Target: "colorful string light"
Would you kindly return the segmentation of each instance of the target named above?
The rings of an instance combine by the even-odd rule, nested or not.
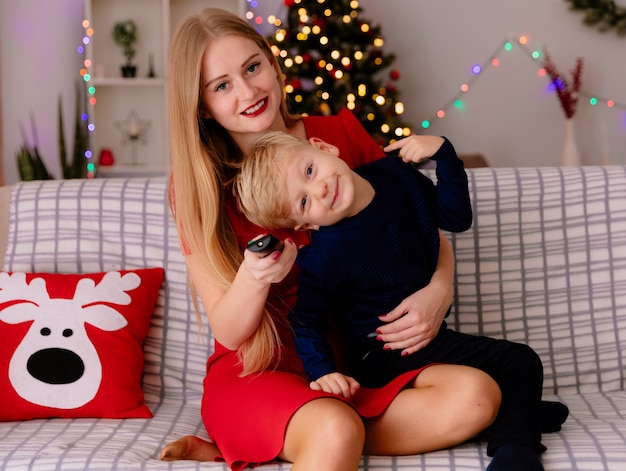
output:
[[[497,67],[501,64],[498,56],[502,51],[509,52],[516,46],[520,48],[529,58],[535,62],[543,60],[543,52],[536,50],[532,50],[527,46],[528,42],[528,37],[523,35],[512,41],[508,39],[503,40],[489,57],[480,64],[476,64],[471,67],[472,75],[469,80],[461,85],[458,92],[446,102],[435,112],[431,118],[422,120],[421,125],[423,129],[429,128],[435,120],[441,120],[447,116],[447,110],[452,107],[461,110],[464,105],[461,97],[471,89],[471,85],[485,73],[489,66],[493,67]],[[609,108],[626,110],[626,103],[621,103],[614,100],[581,90],[580,95],[588,105],[593,106],[604,105]],[[538,73],[538,77],[546,77],[546,72],[540,61]],[[553,84],[548,84],[548,90],[554,92],[555,88]],[[623,120],[626,124],[626,113]]]
[[[448,116],[447,112],[451,107],[461,111],[464,107],[463,95],[469,92],[474,82],[480,78],[486,71],[490,67],[496,68],[500,66],[501,62],[498,56],[504,51],[511,52],[517,45],[529,58],[535,62],[539,61],[538,77],[546,77],[546,72],[541,63],[543,56],[542,52],[538,50],[530,50],[529,45],[529,38],[525,35],[521,35],[513,39],[505,39],[484,62],[474,64],[471,68],[472,76],[459,87],[459,91],[453,96],[428,119],[422,120],[420,125],[424,129],[429,128],[435,120],[440,120]],[[583,90],[579,91],[582,99],[581,103],[585,102],[591,106],[605,105],[609,109],[626,109],[626,104]],[[248,6],[246,17],[253,25],[260,25],[263,21],[253,10],[258,6],[258,0],[247,0]],[[268,16],[267,22],[277,27],[281,25],[281,21],[275,15]],[[551,83],[548,87],[550,91],[554,92],[554,87],[550,90]],[[626,113],[623,120],[626,125]]]
[[[82,23],[84,34],[80,45],[78,46],[77,51],[83,59],[83,66],[79,72],[86,85],[87,95],[87,99],[90,105],[94,106],[96,102],[95,93],[95,87],[89,84],[93,75],[90,72],[92,65],[91,60],[86,58],[86,48],[90,45],[93,31],[88,20],[84,19]],[[87,178],[94,178],[96,174],[96,166],[93,157],[93,153],[91,149],[92,135],[95,129],[95,125],[89,121],[89,114],[86,112],[81,115],[81,120],[87,124],[87,130],[89,135],[87,148],[85,151],[84,156],[87,161],[86,166],[86,174]]]
[[[247,4],[245,15],[246,20],[252,25],[258,29],[259,25],[263,24],[264,20],[260,15],[256,14],[254,10],[258,7],[258,0],[246,0]],[[270,18],[272,19],[268,19],[268,22],[277,26],[281,25],[280,24],[280,20],[277,25],[275,16]]]

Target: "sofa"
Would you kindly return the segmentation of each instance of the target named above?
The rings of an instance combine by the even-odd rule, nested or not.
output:
[[[626,395],[624,388],[626,369],[626,166],[590,166],[554,168],[467,168],[475,222],[468,232],[449,236],[456,256],[455,295],[449,322],[457,330],[529,343],[544,361],[544,398],[566,402],[571,414],[560,432],[543,435],[545,470],[626,471]],[[166,177],[136,177],[127,179],[55,180],[13,184],[0,189],[1,199],[3,270],[9,273],[90,273],[160,267],[165,271],[146,328],[139,385],[151,418],[71,417],[0,421],[0,470],[226,470],[224,463],[164,462],[157,458],[162,445],[188,433],[207,438],[199,413],[206,359],[212,352],[211,333],[206,324],[199,330],[175,227],[166,203]],[[484,470],[488,463],[484,440],[476,439],[457,447],[418,456],[396,457],[363,456],[359,470]],[[291,469],[290,464],[277,462],[259,467],[265,471]],[[12,327],[0,320],[0,329]],[[1,402],[9,396],[6,388]]]

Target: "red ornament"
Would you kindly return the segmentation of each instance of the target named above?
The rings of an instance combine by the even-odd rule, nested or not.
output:
[[[396,69],[394,69],[390,71],[390,78],[395,81],[396,80],[398,80],[400,76],[399,71]]]
[[[292,7],[295,3],[295,1],[293,0],[284,0],[284,5],[288,7]]]
[[[114,157],[110,149],[106,148],[103,148],[100,153],[99,160],[99,165],[104,166],[110,166],[114,164]]]

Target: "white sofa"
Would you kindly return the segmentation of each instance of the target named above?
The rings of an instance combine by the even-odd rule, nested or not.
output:
[[[572,411],[561,432],[544,436],[546,470],[626,471],[626,220],[626,166],[568,168],[484,168],[468,170],[475,215],[474,225],[468,232],[451,237],[456,257],[456,295],[450,320],[455,329],[528,343],[540,354],[545,366],[545,397],[562,400]],[[208,334],[199,338],[176,232],[168,211],[165,178],[138,178],[53,181],[18,184],[2,189],[4,229],[0,242],[6,245],[2,269],[9,271],[88,272],[159,266],[165,268],[165,279],[144,347],[145,367],[143,382],[146,403],[155,416],[151,419],[50,419],[0,423],[0,470],[104,470],[227,469],[223,463],[163,462],[157,459],[161,446],[183,434],[206,435],[198,413],[206,359],[212,351]],[[362,457],[362,470],[482,470],[488,463],[484,442],[473,441],[453,449],[409,457]],[[262,466],[263,470],[288,470],[289,464],[275,463]]]

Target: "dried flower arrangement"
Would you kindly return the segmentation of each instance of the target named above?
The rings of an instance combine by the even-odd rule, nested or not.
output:
[[[546,50],[544,50],[544,69],[549,76],[557,94],[562,108],[565,114],[568,119],[573,117],[576,111],[581,83],[581,78],[583,63],[582,57],[577,58],[575,68],[571,71],[572,79],[571,85],[566,78],[562,77],[556,68]]]

